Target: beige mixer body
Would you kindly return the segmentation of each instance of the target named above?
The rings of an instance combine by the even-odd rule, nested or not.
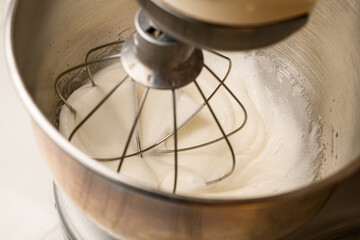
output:
[[[277,22],[282,21],[310,13],[315,4],[316,0],[156,0],[160,4],[164,4],[171,8],[176,12],[180,13],[190,18],[200,21],[229,26],[253,26],[264,25]]]
[[[360,85],[360,2],[356,0],[333,0],[319,1],[308,26],[283,42],[271,47],[261,50],[262,55],[278,59],[278,68],[282,71],[296,70],[303,77],[296,83],[302,85],[316,120],[320,115],[322,125],[320,142],[324,146],[320,176],[317,182],[286,193],[267,197],[232,200],[213,200],[179,196],[147,188],[125,179],[103,166],[80,151],[65,139],[56,129],[58,108],[60,100],[55,91],[56,74],[71,66],[81,63],[89,49],[118,39],[118,33],[133,28],[134,16],[139,7],[135,0],[95,0],[69,1],[19,0],[12,3],[6,27],[6,39],[9,68],[20,96],[33,119],[36,135],[46,163],[54,176],[55,183],[77,208],[101,228],[120,239],[158,239],[279,239],[311,218],[325,202],[335,185],[355,172],[360,166],[360,112],[358,108]],[[244,13],[252,16],[247,21],[234,17],[215,19],[226,24],[260,24],[307,13],[315,1],[268,0],[260,1],[234,1],[232,3],[243,2],[248,6]],[[197,3],[206,2],[210,3],[202,17],[206,19],[216,7],[226,9],[225,1],[165,0],[166,4],[184,7],[181,11],[190,15]],[[280,9],[287,9],[291,12],[281,11],[277,14],[251,15],[251,9],[260,7],[259,2],[271,9],[274,3],[282,4]],[[288,92],[277,91],[279,98]],[[264,84],[281,84],[264,80]],[[194,17],[201,17],[196,10]],[[287,100],[292,101],[290,92]]]

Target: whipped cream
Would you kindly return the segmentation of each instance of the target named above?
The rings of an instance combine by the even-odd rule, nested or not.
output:
[[[316,172],[314,162],[319,153],[315,127],[310,131],[305,127],[310,120],[304,112],[303,119],[299,119],[291,113],[292,106],[286,101],[281,102],[265,82],[278,81],[278,84],[286,84],[286,79],[280,79],[277,70],[271,65],[271,61],[267,64],[259,63],[259,57],[251,53],[230,53],[233,64],[233,69],[225,83],[244,105],[248,115],[248,120],[244,128],[229,138],[236,156],[236,167],[233,174],[219,183],[207,185],[206,182],[216,179],[224,175],[231,169],[232,161],[230,149],[224,140],[208,146],[189,151],[179,152],[177,194],[214,198],[237,198],[267,196],[291,190],[313,182]],[[72,143],[93,158],[103,158],[120,157],[135,117],[144,88],[127,79],[108,100],[80,129],[72,139]],[[142,154],[125,159],[120,174],[147,186],[161,190],[171,192],[174,184],[174,154],[162,152],[175,148],[172,137],[155,148]],[[150,89],[138,125],[130,143],[127,154],[138,152],[137,135],[139,136],[141,148],[144,149],[156,143],[173,131],[172,99],[170,91]],[[126,75],[120,63],[103,69],[95,75],[96,87],[87,84],[76,90],[67,100],[77,111],[76,116],[64,105],[60,114],[60,132],[67,138],[73,129],[110,90]],[[178,148],[184,148],[210,141],[222,136],[220,131],[208,109],[205,107],[178,132]],[[240,126],[244,120],[244,113],[240,107],[224,89],[220,89],[209,102],[226,133],[228,133]],[[202,105],[203,101],[194,84],[192,83],[176,91],[178,127]],[[204,69],[197,80],[205,95],[209,96],[219,83]],[[205,54],[205,62],[220,76],[224,76],[227,68],[227,63],[215,56]],[[120,160],[102,163],[115,171]],[[299,101],[306,101],[299,96]]]

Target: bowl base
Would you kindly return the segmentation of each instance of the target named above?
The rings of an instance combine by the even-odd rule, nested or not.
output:
[[[112,236],[98,226],[86,217],[77,209],[71,203],[61,191],[54,183],[53,185],[55,202],[57,211],[58,212],[63,234],[64,236],[64,240],[119,240],[119,239]]]

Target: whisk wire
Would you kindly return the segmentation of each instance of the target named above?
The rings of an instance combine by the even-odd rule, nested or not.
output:
[[[214,77],[227,91],[238,104],[241,108],[244,114],[244,118],[243,122],[239,128],[232,132],[227,135],[227,137],[229,137],[243,128],[246,124],[248,120],[248,115],[246,109],[242,103],[241,102],[230,89],[212,70],[205,64],[204,65],[204,66]]]
[[[247,122],[248,116],[247,112],[244,106],[231,90],[225,85],[224,80],[222,80],[205,64],[204,63],[204,67],[214,76],[217,81],[219,81],[219,85],[217,89],[221,86],[223,86],[226,90],[232,97],[235,100],[242,110],[244,115],[244,119],[241,125],[230,133],[226,134],[227,138],[238,132],[245,126]],[[224,139],[224,137],[219,137],[219,138],[200,144],[189,147],[182,148],[178,149],[178,152],[183,152],[192,150],[204,147],[215,143],[220,141]],[[157,151],[160,153],[171,153],[175,150],[172,149],[170,150],[163,150]],[[208,98],[203,104],[205,105],[210,99]]]
[[[59,88],[60,86],[61,81],[60,80],[67,74],[69,74],[74,71],[77,70],[83,69],[85,67],[90,64],[94,64],[106,61],[117,59],[120,57],[120,54],[115,54],[113,55],[99,59],[94,60],[86,64],[87,63],[80,64],[70,68],[60,74],[59,75],[55,81],[55,89],[57,94],[61,100],[69,109],[72,113],[76,114],[76,110],[71,106],[62,94]]]
[[[232,165],[230,171],[221,177],[213,180],[209,181],[206,182],[207,185],[213,184],[221,181],[230,176],[233,172],[235,168],[236,162],[235,154],[232,146],[227,136],[218,119],[209,102],[205,101],[207,100],[201,88],[198,84],[196,80],[194,82],[199,92],[206,104],[210,112],[220,131],[228,146],[231,153],[232,159]]]
[[[209,52],[224,59],[228,62],[228,68],[226,73],[223,79],[221,79],[206,65],[204,65],[209,72],[220,82],[214,90],[206,100],[210,101],[212,98],[227,79],[230,73],[232,68],[232,64],[231,59],[221,54],[211,50],[206,50]],[[124,156],[127,157],[131,157],[148,151],[158,146],[164,142],[168,139],[174,135],[174,131],[164,137],[156,143],[137,152]],[[192,150],[204,147],[223,140],[223,137],[221,137],[205,143],[200,144],[190,147],[178,149],[178,152],[183,152]],[[184,121],[177,127],[177,132],[182,128],[188,123],[206,106],[206,102],[203,102],[196,111],[195,111]],[[237,99],[235,95],[231,93],[232,96],[240,106],[243,112],[246,120],[247,118],[247,114],[246,110],[239,100]],[[121,159],[121,157],[114,157],[112,158],[96,158],[96,160],[103,162],[113,161]],[[245,123],[244,121],[240,126],[233,131],[227,134],[228,137],[236,133],[244,127]],[[159,150],[158,153],[172,153],[176,150],[172,149],[170,150]],[[230,92],[228,88],[225,88]]]
[[[114,86],[109,93],[108,92],[97,105],[81,120],[79,124],[78,123],[69,136],[68,140],[71,141],[74,135],[83,125],[100,107],[104,104],[107,100],[125,81],[128,77],[128,75],[126,75],[123,79]]]
[[[177,119],[176,104],[176,100],[175,89],[172,89],[172,96],[173,114],[173,124],[174,138],[174,150],[175,148],[174,155],[174,178],[173,193],[177,192],[176,191],[177,186],[178,170],[178,150],[177,152],[178,144],[178,139],[177,132],[178,134],[177,125]]]
[[[94,52],[101,49],[115,45],[120,44],[125,42],[121,40],[119,41],[112,42],[98,46],[88,51],[85,58],[85,63],[88,76],[91,83],[93,87],[97,85],[96,84],[93,78],[92,72],[90,70],[90,65],[88,61],[89,56]]]
[[[122,156],[118,165],[117,172],[121,172],[120,171],[126,155],[126,153],[130,144],[133,134],[135,130],[141,113],[145,102],[148,95],[149,90],[148,86],[147,88],[145,88],[142,98],[140,102],[139,108],[137,113],[136,114],[135,119],[134,121],[125,145]]]
[[[143,156],[141,152],[141,147],[140,130],[140,126],[141,125],[137,124],[135,135],[136,139],[137,149],[137,151],[141,153],[139,153],[140,157],[144,157]],[[133,89],[133,100],[135,112],[139,111],[138,110],[138,105],[137,92],[136,83],[133,78],[131,81]]]

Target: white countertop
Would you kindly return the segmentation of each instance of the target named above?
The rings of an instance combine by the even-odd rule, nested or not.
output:
[[[17,239],[21,240],[44,239],[62,239],[56,209],[55,211],[52,185],[52,179],[49,172],[41,158],[35,140],[31,126],[30,119],[24,107],[20,101],[16,93],[7,70],[6,60],[4,54],[4,29],[3,27],[8,4],[11,0],[0,0],[0,74],[1,78],[0,95],[0,109],[2,110],[0,121],[0,151],[2,155],[0,162],[0,239],[8,240]]]

